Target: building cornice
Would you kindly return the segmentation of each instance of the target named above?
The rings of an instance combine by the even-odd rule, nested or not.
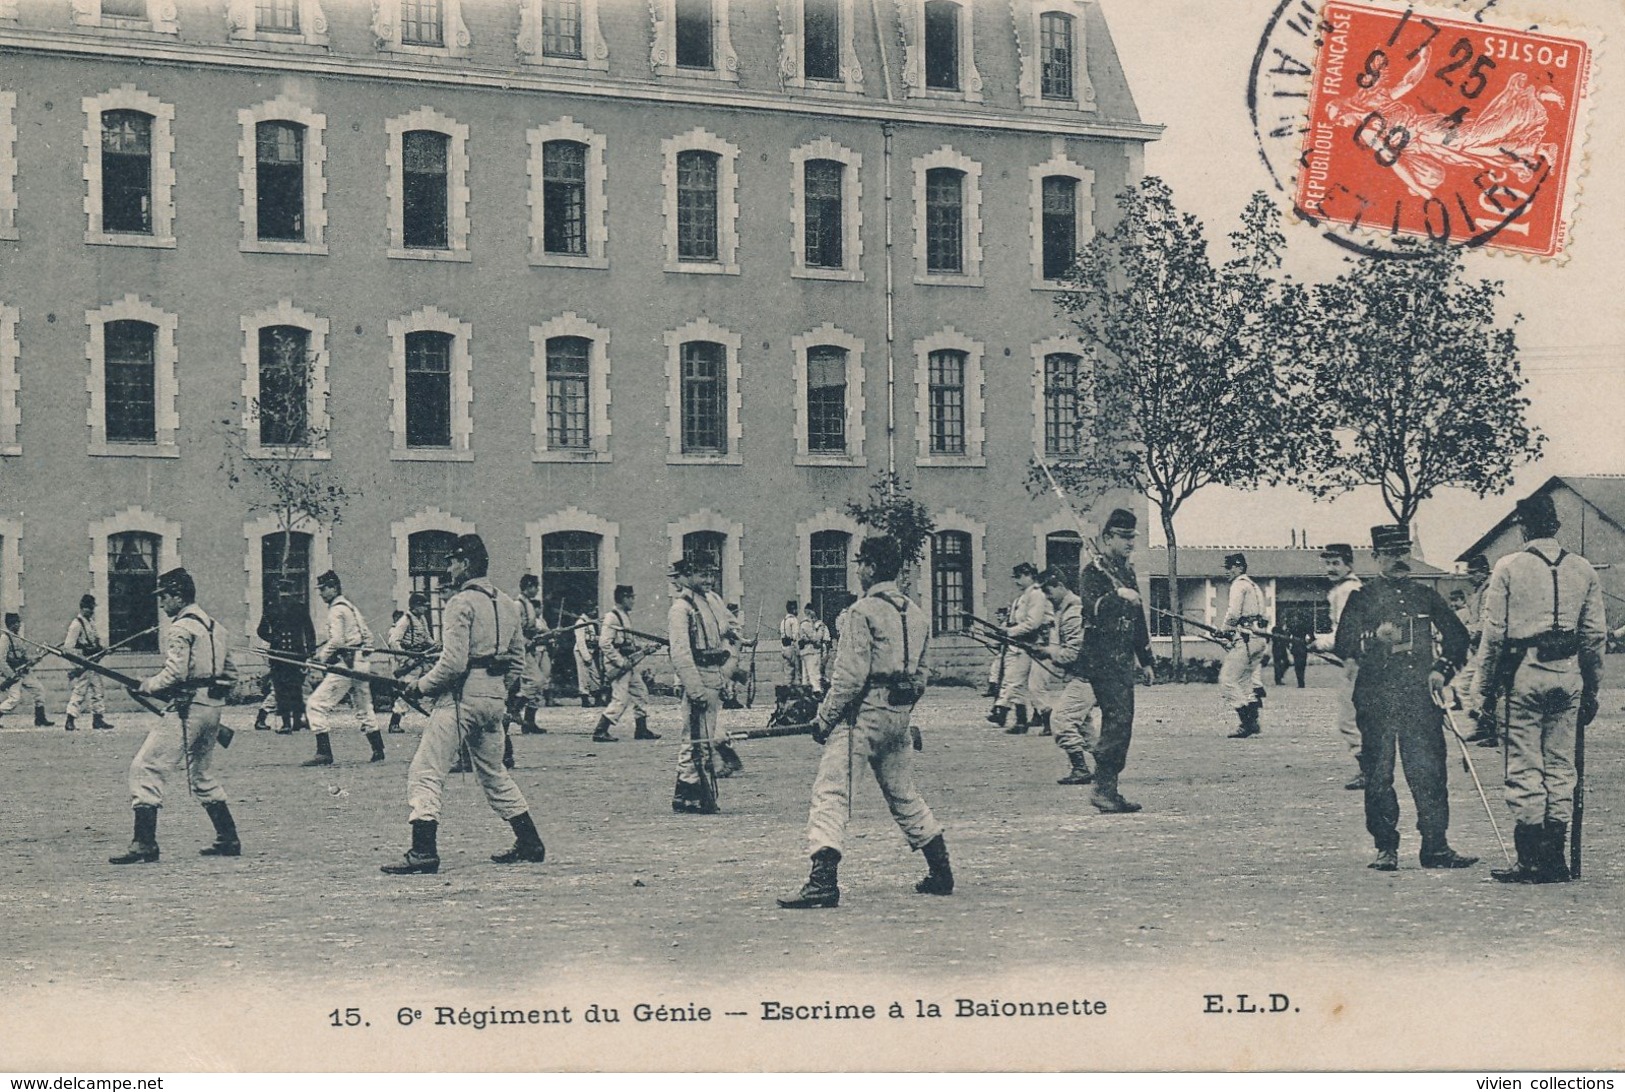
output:
[[[944,110],[867,101],[795,100],[731,88],[653,86],[594,74],[588,87],[580,79],[511,70],[422,68],[398,62],[312,54],[264,53],[238,47],[219,47],[85,35],[54,31],[44,32],[12,27],[0,29],[0,52],[96,58],[111,62],[295,73],[334,78],[460,88],[567,95],[590,99],[678,105],[961,128],[1041,133],[1054,136],[1146,142],[1160,139],[1164,126],[1137,122],[1058,117],[1051,114],[1030,117],[972,109]]]

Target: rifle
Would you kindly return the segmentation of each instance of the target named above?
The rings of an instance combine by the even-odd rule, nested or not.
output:
[[[1282,631],[1272,630],[1260,630],[1243,627],[1239,627],[1229,630],[1214,626],[1150,604],[1144,604],[1148,611],[1193,627],[1218,638],[1222,641],[1230,641],[1235,633],[1262,638],[1280,638],[1292,641],[1294,635]],[[1343,667],[1343,661],[1335,656],[1315,650],[1311,647],[1308,652],[1334,666]]]
[[[89,657],[90,661],[99,662],[105,657],[120,648],[138,639],[158,630],[158,626],[153,626],[134,634],[133,634],[114,644],[103,649]],[[84,673],[83,669],[70,671],[68,678],[72,680],[77,678]]]
[[[1027,654],[1033,663],[1045,671],[1053,680],[1066,681],[1066,672],[1059,670],[1049,662],[1047,655],[1042,658],[1032,655],[1036,651],[1045,651],[1036,646],[1008,636],[1001,627],[967,612],[961,612],[963,616],[985,627],[989,631],[985,634],[969,633],[972,638],[990,649],[998,648],[1001,656],[1001,686],[1004,663],[1003,658],[1011,647]]]
[[[142,681],[106,667],[95,660],[82,657],[64,650],[35,641],[14,633],[14,638],[39,649],[45,654],[54,655],[87,671],[109,679],[125,687],[134,701],[143,708],[160,717],[165,716],[165,709],[151,701],[139,692]]]
[[[1574,744],[1575,787],[1573,792],[1572,817],[1570,827],[1570,874],[1573,879],[1581,879],[1582,853],[1582,834],[1584,807],[1584,767],[1585,723],[1580,719],[1577,723]]]
[[[260,654],[271,660],[292,666],[296,666],[358,681],[385,684],[394,689],[401,700],[421,715],[428,717],[428,711],[406,693],[397,678],[314,661],[297,659],[280,655],[269,651],[265,651]]]
[[[764,605],[759,604],[758,619],[754,635],[750,643],[751,651],[748,667],[749,689],[746,702],[747,708],[751,703],[755,690],[756,666],[756,658],[759,647]]]
[[[49,656],[48,652],[41,655],[20,665],[16,671],[0,683],[0,694],[4,694],[40,663]]]
[[[801,724],[780,725],[757,729],[735,730],[724,734],[721,740],[730,742],[759,739],[809,735],[814,734],[818,727],[818,723],[814,721]]]

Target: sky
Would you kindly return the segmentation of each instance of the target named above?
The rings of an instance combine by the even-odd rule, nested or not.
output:
[[[1625,175],[1625,5],[1616,0],[1564,0],[1566,31],[1591,27],[1615,45],[1596,54],[1579,201],[1565,263],[1478,251],[1468,257],[1469,276],[1505,281],[1504,319],[1523,314],[1519,337],[1532,406],[1529,419],[1550,438],[1542,458],[1522,468],[1510,493],[1482,500],[1455,489],[1424,503],[1413,530],[1428,560],[1445,565],[1509,510],[1515,497],[1528,493],[1554,474],[1625,474]],[[1259,156],[1245,101],[1251,62],[1277,0],[1100,0],[1143,120],[1166,126],[1165,135],[1146,150],[1146,170],[1169,181],[1178,204],[1204,221],[1213,252],[1218,255],[1250,195],[1259,188],[1277,192]],[[1373,488],[1323,502],[1289,489],[1246,492],[1216,488],[1198,493],[1179,512],[1177,530],[1182,545],[1290,545],[1294,531],[1314,545],[1332,541],[1369,542],[1369,526],[1392,521]],[[1342,271],[1345,251],[1300,222],[1287,227],[1289,272],[1302,279],[1327,280]],[[1529,26],[1514,4],[1504,0],[1486,13],[1486,21]],[[1162,537],[1153,512],[1152,545]]]

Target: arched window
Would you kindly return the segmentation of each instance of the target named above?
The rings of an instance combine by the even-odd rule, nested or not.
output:
[[[544,218],[543,249],[546,253],[581,256],[587,255],[587,175],[588,145],[570,140],[552,140],[544,143],[542,153]]]
[[[934,168],[926,171],[926,240],[927,272],[933,274],[963,272],[964,206],[964,172],[950,168]]]
[[[679,261],[714,262],[718,260],[718,208],[720,155],[709,151],[687,150],[677,154],[677,240]]]
[[[450,448],[452,444],[452,334],[436,331],[418,331],[405,335],[406,448]]]
[[[963,612],[971,610],[974,602],[972,538],[969,533],[958,531],[943,531],[933,534],[931,542],[931,572],[932,578],[931,601],[933,634],[958,634],[969,627]]]
[[[108,110],[102,112],[102,227],[107,233],[153,234],[152,188],[153,116],[135,110]]]
[[[310,603],[311,562],[313,537],[310,533],[294,531],[287,534],[278,531],[262,536],[260,544],[261,554],[261,614],[270,605],[280,600],[279,582],[285,578],[295,585],[294,597],[308,614]]]
[[[1075,97],[1073,73],[1075,52],[1073,32],[1074,21],[1072,16],[1059,12],[1044,12],[1040,18],[1040,96],[1045,99],[1071,100]]]
[[[811,267],[838,269],[843,268],[843,176],[846,166],[837,160],[815,159],[806,161],[804,169],[805,219],[805,264]]]
[[[810,453],[831,453],[844,454],[847,450],[848,352],[839,346],[821,345],[807,349],[807,387],[806,392],[808,432],[807,448]]]
[[[1042,183],[1042,276],[1045,281],[1057,280],[1065,276],[1075,263],[1078,238],[1078,179],[1066,176],[1046,176]]]
[[[719,531],[695,531],[684,535],[682,542],[683,559],[692,565],[706,580],[710,589],[724,596],[722,574],[724,553],[728,535]]]
[[[105,373],[105,424],[107,441],[111,443],[156,443],[156,343],[158,328],[150,323],[134,320],[117,320],[104,324]]]
[[[703,340],[682,343],[680,354],[681,382],[681,453],[705,453],[726,454],[728,447],[728,388],[725,346]]]
[[[958,350],[944,349],[931,352],[928,361],[929,377],[928,400],[930,453],[934,455],[958,455],[966,453],[966,373],[967,353]]]
[[[1082,562],[1082,538],[1076,531],[1061,531],[1048,534],[1045,541],[1045,567],[1060,570],[1065,577],[1068,588],[1076,593]]]
[[[959,4],[944,0],[928,0],[924,7],[925,47],[925,82],[928,89],[956,91],[960,89],[960,24],[962,13]]]
[[[266,121],[256,125],[256,150],[257,236],[262,240],[301,241],[305,240],[305,126],[289,121]]]
[[[1072,353],[1052,353],[1045,356],[1043,397],[1044,415],[1044,448],[1047,455],[1076,455],[1079,450],[1077,422],[1078,410],[1078,393],[1081,376],[1081,358]]]
[[[429,130],[413,130],[403,134],[402,152],[403,174],[402,237],[405,248],[440,250],[449,248],[448,221],[449,182],[448,155],[451,139],[446,133]]]
[[[436,635],[440,632],[440,622],[443,604],[441,590],[447,571],[449,555],[455,545],[457,536],[451,531],[427,530],[411,534],[408,539],[408,565],[411,591],[429,595],[431,628]]]
[[[313,447],[309,418],[312,370],[309,348],[310,331],[294,326],[279,325],[262,327],[259,332],[258,398],[254,408],[258,419],[260,444],[265,447]]]
[[[118,644],[148,629],[154,631],[125,645],[125,650],[150,652],[158,650],[158,609],[155,596],[161,539],[159,535],[142,532],[125,532],[110,535],[107,540],[108,558],[107,617],[109,644]]]
[[[601,536],[586,531],[558,531],[542,536],[542,570],[540,574],[541,592],[550,625],[555,625],[562,619],[567,626],[590,609],[596,612],[599,606]]]
[[[826,530],[813,533],[810,539],[810,559],[811,599],[817,616],[833,629],[835,618],[844,607],[849,593],[848,572],[848,560],[851,548],[851,535],[844,531]]]
[[[547,446],[549,450],[577,449],[586,450],[592,447],[592,422],[590,356],[592,344],[586,337],[562,336],[548,339],[546,343],[547,413]]]

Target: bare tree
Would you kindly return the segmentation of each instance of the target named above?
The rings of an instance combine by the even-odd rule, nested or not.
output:
[[[293,536],[307,521],[330,527],[339,523],[349,496],[325,456],[328,430],[315,411],[318,404],[314,363],[305,331],[290,327],[270,327],[260,332],[259,396],[249,401],[241,419],[222,421],[226,447],[221,464],[229,487],[249,489],[248,511],[273,514],[281,537],[281,566],[285,571],[291,555]]]
[[[1460,487],[1481,497],[1506,490],[1516,467],[1538,456],[1547,438],[1529,424],[1516,336],[1519,315],[1504,327],[1496,322],[1496,302],[1503,295],[1501,282],[1466,280],[1460,249],[1417,243],[1405,259],[1366,257],[1351,260],[1347,272],[1312,291],[1310,347],[1317,399],[1325,413],[1323,427],[1333,441],[1319,455],[1317,472],[1306,488],[1322,496],[1367,485],[1376,487],[1393,519],[1409,526],[1422,503],[1442,487]]]
[[[1090,351],[1092,365],[1079,380],[1076,429],[1079,451],[1050,467],[1067,491],[1085,496],[1113,488],[1134,489],[1155,504],[1168,545],[1170,606],[1179,612],[1177,513],[1184,502],[1208,485],[1248,488],[1295,479],[1319,434],[1302,426],[1305,379],[1298,367],[1304,290],[1279,274],[1284,243],[1278,209],[1262,191],[1253,196],[1230,240],[1234,256],[1219,268],[1210,260],[1201,221],[1177,209],[1167,184],[1152,176],[1117,197],[1120,217],[1111,230],[1097,235],[1080,254],[1068,290],[1058,300]],[[1173,659],[1183,658],[1178,624],[1173,627]],[[1048,484],[1039,471],[1032,484]]]

